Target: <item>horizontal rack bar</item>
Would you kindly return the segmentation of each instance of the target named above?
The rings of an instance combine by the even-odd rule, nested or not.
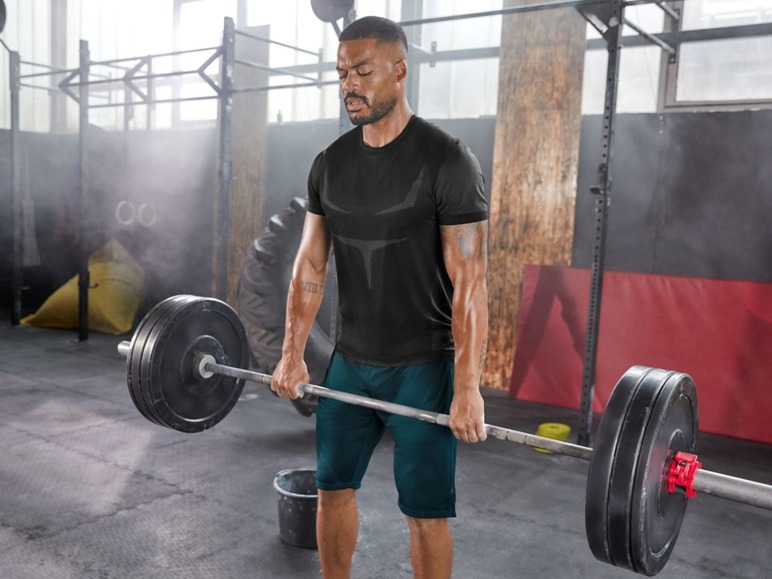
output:
[[[305,53],[319,58],[321,52],[315,52],[304,49],[291,45],[274,40],[236,29],[235,32],[236,35],[244,36],[252,39],[288,48],[296,51]]]

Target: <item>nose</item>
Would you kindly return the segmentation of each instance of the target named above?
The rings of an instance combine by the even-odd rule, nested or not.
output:
[[[344,95],[350,92],[356,93],[357,83],[355,82],[354,75],[348,73],[340,82],[341,90]]]

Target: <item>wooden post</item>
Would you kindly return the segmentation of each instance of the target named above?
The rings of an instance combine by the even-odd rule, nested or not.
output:
[[[264,228],[263,211],[266,193],[267,90],[233,94],[231,130],[231,175],[227,233],[227,266],[225,298],[228,303],[235,305],[236,290],[244,259],[254,240]],[[235,59],[268,66],[269,44],[248,37],[236,35],[235,50]],[[238,64],[234,66],[233,83],[234,89],[257,87],[268,86],[268,75],[266,71]],[[240,28],[251,34],[268,38],[269,26]]]
[[[490,214],[491,218],[489,269],[490,320],[489,351],[482,382],[495,388],[509,389],[515,351],[515,340],[524,268],[526,264],[571,265],[581,117],[582,82],[586,39],[586,21],[572,8],[561,8],[503,16],[500,59],[499,94],[495,137]],[[505,8],[531,2],[505,0]]]

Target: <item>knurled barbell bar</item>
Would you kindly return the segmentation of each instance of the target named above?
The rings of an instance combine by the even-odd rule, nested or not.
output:
[[[688,500],[700,492],[772,510],[772,486],[701,469],[695,453],[698,417],[697,396],[693,381],[687,374],[635,365],[622,376],[611,394],[598,428],[595,449],[492,425],[485,425],[488,436],[590,461],[586,491],[585,527],[590,549],[598,560],[646,575],[655,575],[664,567],[676,542]],[[117,350],[127,358],[127,379],[130,395],[140,413],[154,423],[183,432],[201,432],[217,424],[229,413],[241,395],[245,380],[270,385],[271,376],[246,369],[250,357],[246,328],[235,311],[221,300],[180,294],[158,303],[139,323],[131,340],[119,343]],[[332,399],[448,427],[450,416],[303,383],[299,389],[303,394]]]

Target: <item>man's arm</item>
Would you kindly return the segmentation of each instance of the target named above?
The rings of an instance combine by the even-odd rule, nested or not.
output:
[[[303,359],[307,339],[322,300],[331,246],[331,238],[325,217],[307,212],[298,252],[295,259],[288,293],[286,313],[285,334],[282,349],[282,357],[274,371],[271,388],[280,396],[293,399],[298,397],[296,385],[309,382],[307,367]]]
[[[440,227],[445,266],[454,287],[452,306],[452,331],[455,344],[455,362],[454,395],[450,411],[450,427],[456,437],[464,442],[475,442],[485,440],[487,436],[484,427],[484,404],[479,387],[486,353],[488,332],[487,257],[488,221],[481,221],[467,224]]]

